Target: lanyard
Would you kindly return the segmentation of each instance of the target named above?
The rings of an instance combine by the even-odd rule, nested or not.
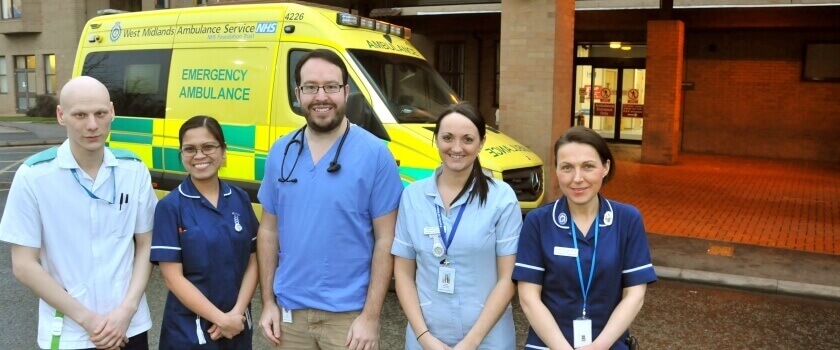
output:
[[[582,314],[585,319],[586,314],[587,298],[593,278],[595,268],[599,229],[598,216],[596,216],[594,224],[595,226],[594,246],[592,256],[592,261],[589,278],[585,288],[584,285],[580,257],[580,251],[578,248],[577,238],[574,220],[572,220],[571,225],[574,247],[578,252],[576,259],[578,274],[583,296],[583,309]]]
[[[445,236],[445,232],[441,212],[441,207],[436,205],[437,220],[438,220],[440,234],[444,242],[445,248],[444,254],[448,257],[448,249],[452,242],[458,226],[467,203],[462,204],[460,208],[454,223],[452,227],[451,231],[448,236]]]
[[[56,310],[52,325],[52,331],[51,345],[50,350],[58,350],[60,345],[60,338],[63,326],[63,319],[64,315],[60,311]]]
[[[95,199],[102,200],[110,204],[115,204],[116,182],[114,167],[110,167],[111,169],[111,175],[113,183],[114,189],[112,193],[112,200],[108,201],[97,196],[85,186],[81,184],[79,177],[77,173],[76,169],[70,169],[75,179],[79,185],[83,188],[90,198]]]

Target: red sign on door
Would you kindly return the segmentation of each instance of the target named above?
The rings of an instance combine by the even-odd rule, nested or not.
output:
[[[636,89],[630,89],[628,92],[628,103],[638,103],[639,91]]]
[[[615,116],[616,108],[615,104],[605,103],[594,103],[594,116],[602,116],[613,117]]]
[[[631,118],[642,118],[644,110],[644,105],[640,104],[622,104],[622,117]]]
[[[607,87],[605,87],[600,90],[600,102],[610,102],[611,100],[611,90]]]

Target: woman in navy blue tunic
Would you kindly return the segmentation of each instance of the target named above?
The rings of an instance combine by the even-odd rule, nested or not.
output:
[[[186,121],[180,129],[179,136],[181,160],[189,176],[175,189],[162,199],[156,206],[151,255],[151,262],[159,264],[169,291],[161,327],[160,349],[252,349],[252,331],[250,311],[250,301],[255,290],[258,276],[255,253],[258,223],[247,193],[220,180],[218,174],[226,159],[226,146],[221,127],[215,119],[205,116],[196,116]]]
[[[632,206],[604,198],[599,192],[602,185],[610,180],[615,171],[615,161],[604,139],[593,130],[579,126],[568,129],[555,144],[555,172],[562,197],[527,214],[520,236],[516,262],[512,277],[518,284],[518,291],[523,310],[531,326],[525,347],[531,349],[607,349],[616,350],[627,349],[628,328],[642,307],[647,285],[657,280],[652,263],[641,213]]]

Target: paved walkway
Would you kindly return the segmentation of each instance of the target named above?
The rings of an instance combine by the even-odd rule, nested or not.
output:
[[[643,164],[639,163],[639,146],[627,145],[612,145],[617,159],[617,174],[602,190],[610,198],[635,205],[642,212],[647,230],[653,233],[779,248],[835,255],[840,255],[840,164],[799,161],[791,161],[691,154],[681,154],[677,165],[665,166]]]

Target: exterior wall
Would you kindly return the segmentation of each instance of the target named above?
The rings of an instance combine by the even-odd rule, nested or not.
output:
[[[551,162],[552,136],[552,127],[554,111],[555,26],[555,17],[557,2],[571,2],[571,0],[507,0],[502,2],[500,84],[500,130],[528,147],[543,159],[544,163]],[[548,167],[544,176],[547,190],[554,188],[553,174]]]
[[[688,34],[686,42],[686,81],[694,84],[693,89],[685,92],[683,151],[705,153],[784,159],[795,159],[840,162],[840,82],[800,82],[804,42],[840,41],[840,33],[823,30],[778,30],[724,32],[709,32]]]
[[[76,52],[82,28],[87,20],[96,15],[96,10],[107,7],[108,1],[91,1],[86,2],[66,1],[45,1],[41,3],[42,24],[40,33],[0,34],[0,55],[5,56],[6,62],[9,94],[0,94],[0,115],[16,115],[16,84],[14,70],[14,56],[25,55],[35,55],[37,64],[35,75],[35,91],[40,95],[46,92],[44,55],[51,54],[56,54],[56,70],[57,92],[71,76]],[[26,17],[28,13],[24,12],[21,16]]]
[[[571,114],[574,88],[572,84],[574,80],[575,34],[575,0],[556,0],[556,10],[554,56],[553,93],[554,97],[552,113],[551,136],[549,140],[549,151],[547,155],[541,155],[544,165],[547,200],[560,197],[562,193],[556,183],[553,146],[555,141],[572,125]]]
[[[642,150],[642,161],[646,163],[663,164],[675,164],[678,155],[681,136],[682,94],[683,71],[684,63],[683,53],[685,40],[683,23],[679,21],[649,21],[648,26],[647,39],[645,115]]]

